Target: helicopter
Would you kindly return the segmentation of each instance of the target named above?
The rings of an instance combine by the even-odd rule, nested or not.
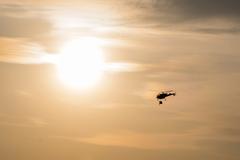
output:
[[[163,104],[162,99],[166,100],[166,97],[171,96],[176,96],[176,92],[175,92],[172,90],[168,91],[163,91],[156,96],[157,100],[159,101],[159,105],[162,104]]]

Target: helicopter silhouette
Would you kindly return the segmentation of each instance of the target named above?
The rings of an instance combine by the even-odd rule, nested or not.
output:
[[[166,97],[171,96],[176,96],[176,92],[172,92],[174,91],[172,90],[168,91],[163,91],[156,96],[157,100],[159,101],[159,105],[164,103],[162,101],[163,99],[166,100]]]

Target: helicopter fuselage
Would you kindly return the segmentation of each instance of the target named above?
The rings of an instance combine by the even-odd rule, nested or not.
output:
[[[158,94],[156,98],[159,99],[164,99],[169,96],[174,95],[175,97],[175,93],[161,93],[159,94]]]
[[[167,92],[163,92],[159,93],[156,97],[159,102],[159,104],[160,104],[164,103],[162,101],[162,99],[165,99],[166,101],[166,97],[174,95],[173,96],[177,95],[176,94],[176,92],[173,92],[169,91]]]
[[[175,93],[159,93],[156,98],[159,99],[164,99],[169,96],[173,96],[171,95],[175,96],[177,94]]]

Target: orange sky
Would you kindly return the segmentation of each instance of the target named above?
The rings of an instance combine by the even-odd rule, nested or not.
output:
[[[151,0],[124,0],[120,1],[108,0],[104,1],[96,0],[83,1],[67,0],[58,1],[54,0],[45,1],[23,0],[1,0],[0,5],[0,76],[0,159],[9,160],[50,160],[54,159],[63,160],[113,160],[194,160],[227,160],[239,160],[240,128],[238,124],[240,118],[239,99],[240,91],[239,87],[240,75],[240,26],[239,22],[240,12],[240,2],[233,0],[214,0],[210,1],[184,0],[155,1]],[[55,65],[49,58],[58,55],[68,42],[83,37],[94,37],[105,43],[101,47],[106,63],[121,68],[105,70],[101,80],[94,86],[84,90],[76,90],[68,87],[60,82]],[[170,97],[160,107],[155,97],[160,90],[174,89],[177,93],[177,97]]]

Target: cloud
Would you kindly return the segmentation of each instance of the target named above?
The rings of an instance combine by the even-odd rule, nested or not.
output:
[[[46,53],[41,45],[38,44],[33,42],[30,42],[26,40],[19,38],[0,38],[0,61],[4,62],[17,63],[42,63],[46,62],[44,58],[45,56],[46,58]]]
[[[176,0],[169,0],[171,1],[167,3],[172,7],[172,9],[169,7],[170,10],[172,10],[176,13],[180,13],[180,16],[184,17],[187,19],[202,19],[217,18],[221,18],[234,19],[238,20],[240,15],[239,6],[240,8],[240,2],[236,0],[210,0],[212,1],[204,0],[199,1],[197,0],[180,0],[182,1]]]
[[[203,33],[216,34],[223,34],[227,33],[234,34],[239,34],[240,32],[240,28],[197,28],[192,31],[194,31]]]
[[[177,20],[175,21],[184,20],[196,20],[200,19],[219,18],[230,18],[234,20],[235,19],[239,19],[240,12],[239,10],[240,2],[236,0],[210,0],[212,1],[204,0],[200,1],[196,0],[158,0],[147,1],[143,0],[144,1],[136,1],[133,3],[134,1],[131,1],[133,5],[135,4],[135,6],[141,9],[147,9],[152,12],[155,16],[156,17],[160,18],[165,16],[165,18],[171,18],[168,20]]]
[[[169,134],[145,134],[130,132],[124,132],[118,131],[118,133],[112,134],[108,134],[98,135],[94,137],[82,138],[76,139],[79,141],[84,142],[101,145],[112,146],[118,146],[135,148],[144,149],[165,149],[170,148],[174,149],[179,148],[183,149],[190,148],[192,149],[196,147],[192,144],[193,139],[188,139],[188,141],[185,141],[188,136],[189,138],[189,135],[175,134],[167,133]]]
[[[56,39],[57,35],[52,33],[54,28],[53,23],[49,21],[49,16],[46,16],[49,10],[45,7],[39,7],[33,6],[31,7],[27,5],[21,4],[15,3],[17,4],[0,4],[0,24],[1,28],[0,29],[0,61],[8,62],[21,63],[42,63],[42,58],[46,52],[50,52],[55,50]]]
[[[7,114],[5,114],[1,113],[0,116],[0,127],[5,126],[14,128],[17,127],[23,127],[32,128],[39,127],[43,127],[48,124],[47,123],[47,122],[39,118],[33,117],[19,116],[15,116]]]
[[[1,16],[0,19],[0,23],[1,27],[0,34],[1,37],[27,37],[27,38],[36,36],[50,32],[51,27],[50,23],[43,19],[39,18],[17,18],[13,17]]]
[[[164,30],[179,31],[190,32],[188,31],[196,32],[216,34],[223,33],[239,33],[240,24],[239,23],[240,12],[239,10],[240,2],[233,0],[221,0],[219,1],[215,0],[209,1],[205,0],[201,1],[195,0],[185,0],[181,1],[177,0],[150,0],[152,1],[144,0],[140,1],[136,0],[129,0],[124,2],[124,7],[128,15],[125,15],[125,25],[129,25],[135,27],[146,27]],[[220,23],[216,23],[216,20],[222,22]]]
[[[0,14],[1,12],[0,21],[1,28],[0,31],[0,36],[3,37],[16,37],[33,38],[37,36],[50,33],[52,29],[52,25],[47,19],[43,18],[39,15],[37,15],[31,10],[26,7],[19,5],[0,5]],[[37,10],[37,12],[42,12],[38,10]]]

